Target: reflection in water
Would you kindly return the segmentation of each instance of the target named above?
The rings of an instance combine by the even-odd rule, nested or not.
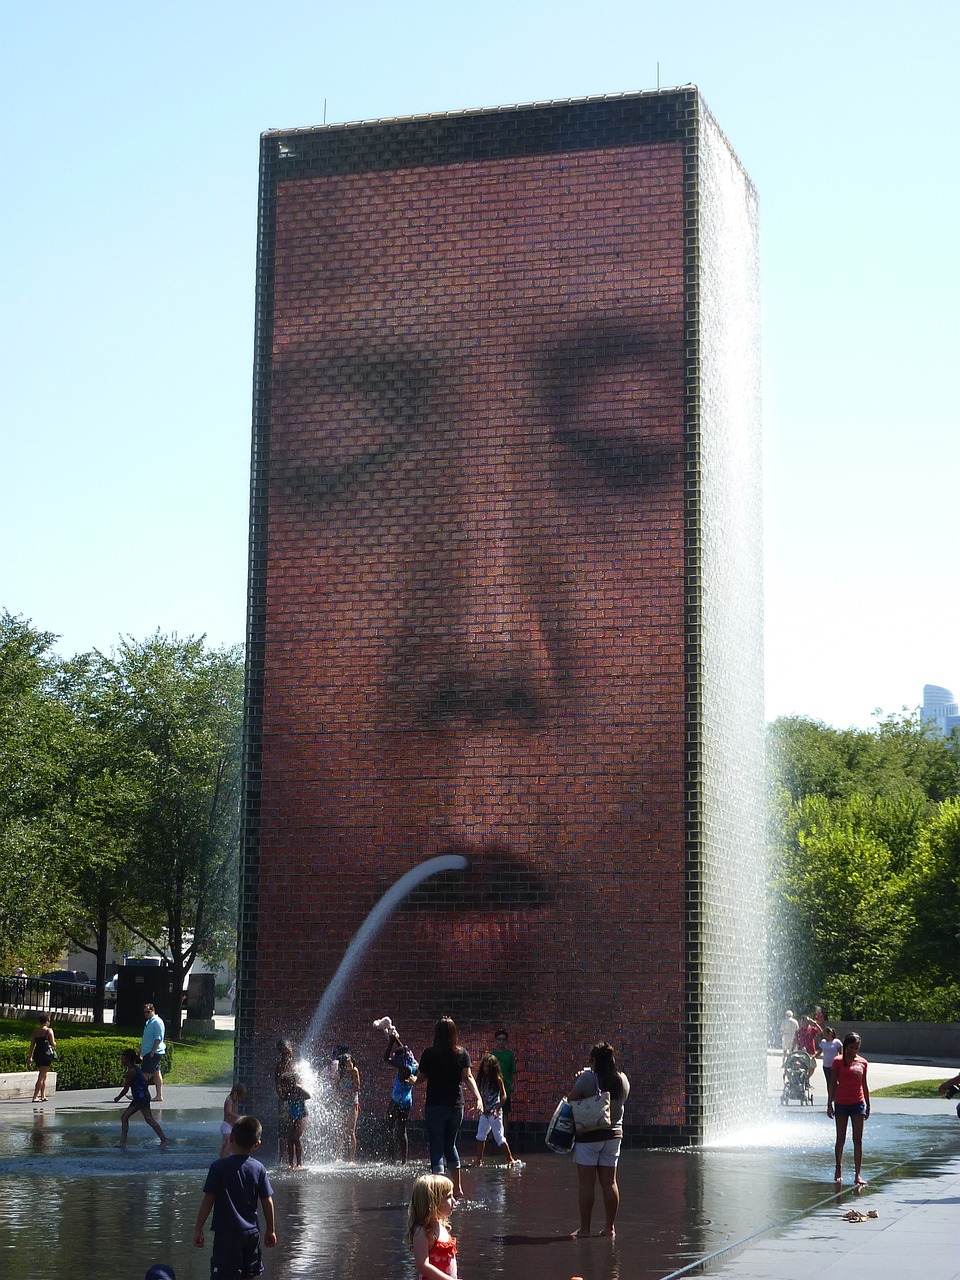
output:
[[[734,1141],[701,1150],[627,1151],[618,1174],[623,1196],[616,1244],[598,1238],[573,1242],[567,1235],[577,1224],[576,1172],[572,1160],[549,1154],[528,1156],[521,1171],[490,1165],[464,1171],[465,1198],[452,1218],[464,1274],[499,1280],[568,1280],[573,1274],[595,1280],[645,1280],[663,1277],[829,1197],[834,1125],[823,1114],[776,1118],[754,1145]],[[169,1156],[159,1156],[152,1142],[120,1154],[109,1145],[116,1136],[115,1114],[47,1114],[41,1129],[28,1111],[0,1125],[0,1275],[9,1280],[109,1280],[140,1275],[159,1260],[171,1264],[183,1280],[199,1280],[209,1273],[209,1245],[202,1253],[192,1248],[192,1233],[206,1169],[217,1153],[219,1112],[181,1114],[168,1108],[164,1117],[174,1139]],[[280,1245],[265,1255],[267,1280],[314,1280],[333,1274],[341,1280],[412,1280],[413,1270],[404,1235],[409,1189],[426,1164],[420,1158],[405,1169],[383,1164],[327,1164],[273,1174]],[[938,1117],[873,1116],[866,1155],[869,1176],[875,1180],[910,1159],[897,1177],[932,1172],[938,1151],[950,1156],[956,1149],[954,1129]],[[923,1150],[935,1155],[917,1162]]]
[[[33,1130],[31,1136],[31,1145],[34,1152],[45,1153],[47,1149],[48,1132],[46,1126],[46,1113],[41,1109],[35,1107]]]

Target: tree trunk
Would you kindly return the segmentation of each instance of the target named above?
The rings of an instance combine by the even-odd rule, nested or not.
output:
[[[95,988],[93,998],[93,1021],[95,1025],[104,1026],[104,987],[106,979],[106,956],[108,945],[109,895],[101,894],[98,903],[98,910],[96,934],[96,965]]]
[[[181,1040],[182,1010],[182,1000],[185,975],[187,971],[184,962],[184,957],[177,948],[172,948],[172,998],[171,1019],[169,1024],[166,1028],[166,1036],[175,1042]]]

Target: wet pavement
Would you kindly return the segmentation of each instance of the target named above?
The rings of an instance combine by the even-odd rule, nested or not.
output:
[[[456,1210],[452,1227],[459,1238],[461,1276],[509,1280],[657,1280],[691,1274],[754,1278],[807,1276],[839,1264],[878,1278],[952,1280],[960,1274],[956,1242],[960,1235],[960,1123],[950,1102],[877,1099],[866,1133],[864,1171],[871,1185],[859,1196],[849,1186],[837,1197],[831,1184],[833,1124],[824,1114],[825,1088],[817,1081],[814,1107],[779,1106],[779,1055],[770,1055],[769,1104],[757,1124],[709,1147],[694,1150],[626,1152],[618,1174],[623,1196],[617,1240],[569,1241],[568,1234],[576,1224],[576,1173],[569,1158],[544,1153],[532,1156],[515,1172],[491,1163],[463,1175],[467,1198]],[[7,1280],[138,1280],[153,1262],[172,1263],[180,1280],[199,1280],[209,1275],[209,1250],[195,1251],[190,1243],[206,1167],[217,1155],[223,1090],[165,1085],[165,1102],[155,1112],[172,1139],[169,1154],[159,1155],[153,1133],[134,1116],[127,1153],[114,1150],[121,1108],[109,1090],[63,1092],[45,1109],[21,1102],[0,1103],[0,1274]],[[304,1173],[279,1172],[275,1180],[280,1246],[265,1255],[267,1280],[327,1277],[414,1280],[402,1229],[411,1181],[426,1166],[421,1159],[404,1170],[374,1161],[353,1167],[315,1159]],[[871,1086],[954,1074],[948,1067],[871,1062]],[[842,1220],[850,1206],[879,1214],[855,1225]],[[473,1130],[467,1121],[460,1143],[465,1157],[473,1154]]]

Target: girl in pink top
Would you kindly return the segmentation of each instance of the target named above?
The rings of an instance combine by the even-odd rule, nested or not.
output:
[[[862,1039],[854,1032],[844,1037],[842,1053],[835,1058],[832,1067],[828,1095],[827,1114],[835,1119],[837,1136],[835,1147],[835,1182],[840,1183],[842,1179],[841,1166],[848,1119],[851,1123],[855,1164],[855,1183],[858,1187],[867,1185],[861,1175],[862,1159],[862,1139],[864,1124],[870,1113],[870,1101],[867,1080],[867,1061],[858,1055]]]

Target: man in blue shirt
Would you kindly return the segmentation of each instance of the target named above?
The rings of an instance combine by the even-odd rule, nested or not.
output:
[[[146,1021],[141,1040],[140,1053],[142,1061],[141,1068],[144,1073],[152,1076],[156,1091],[155,1101],[163,1101],[162,1090],[163,1080],[160,1068],[166,1047],[164,1042],[165,1026],[163,1020],[158,1016],[153,1003],[144,1003],[143,1010]]]

